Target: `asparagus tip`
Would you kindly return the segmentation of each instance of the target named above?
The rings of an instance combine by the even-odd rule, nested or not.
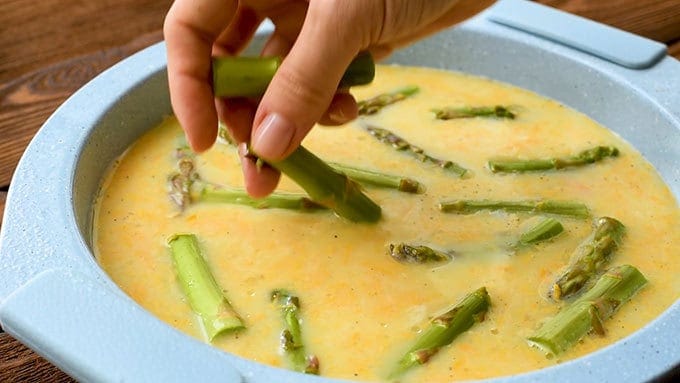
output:
[[[639,270],[632,266],[624,264],[611,268],[605,272],[591,288],[573,302],[563,308],[553,317],[544,323],[532,336],[527,339],[529,345],[537,348],[545,353],[549,358],[560,354],[568,349],[589,333],[604,334],[603,322],[613,316],[620,306],[627,302],[642,288],[647,284],[647,279]]]
[[[388,251],[391,257],[397,261],[403,263],[415,263],[420,264],[444,262],[449,260],[453,257],[450,254],[430,248],[430,247],[422,245],[411,245],[403,243],[396,244],[389,244],[389,249]]]
[[[572,255],[571,260],[559,277],[552,285],[548,295],[556,301],[570,297],[576,294],[589,284],[601,272],[610,259],[612,254],[619,246],[625,232],[625,226],[619,221],[610,217],[600,217],[594,221],[592,233],[578,246]]]

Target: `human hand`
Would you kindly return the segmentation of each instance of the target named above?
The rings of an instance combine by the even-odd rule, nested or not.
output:
[[[316,122],[326,125],[340,125],[357,117],[357,107],[354,98],[345,90],[336,89],[343,73],[353,58],[362,50],[370,50],[377,59],[386,56],[394,49],[431,34],[475,13],[491,4],[492,0],[177,0],[166,16],[164,32],[167,47],[169,84],[173,109],[193,149],[200,152],[209,148],[215,142],[218,116],[228,127],[233,138],[240,143],[239,150],[247,190],[254,197],[263,197],[275,189],[279,178],[278,171],[266,166],[258,168],[250,157],[245,156],[247,142],[262,159],[274,161],[282,159],[294,151]],[[270,18],[276,28],[264,47],[262,56],[286,56],[261,100],[237,99],[214,99],[211,86],[211,55],[235,55],[245,47],[264,18]]]

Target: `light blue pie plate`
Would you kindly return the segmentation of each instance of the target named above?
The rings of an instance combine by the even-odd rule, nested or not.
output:
[[[137,138],[171,112],[167,88],[165,48],[161,42],[112,67],[79,90],[52,115],[29,145],[12,179],[0,239],[0,322],[6,331],[80,381],[113,382],[333,382],[337,380],[299,374],[249,361],[216,349],[179,332],[152,316],[128,297],[100,270],[91,252],[92,203],[106,168]],[[583,112],[628,140],[655,166],[677,199],[680,195],[680,62],[666,55],[664,45],[522,0],[505,0],[455,29],[448,30],[392,56],[390,62],[451,69],[489,77],[535,91]],[[625,339],[585,357],[534,372],[490,380],[496,382],[565,381],[638,382],[651,380],[680,365],[680,305],[678,301],[657,319]],[[270,29],[264,27],[252,47],[256,50]]]

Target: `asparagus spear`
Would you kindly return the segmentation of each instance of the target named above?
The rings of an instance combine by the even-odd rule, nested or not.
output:
[[[605,265],[609,262],[610,256],[619,246],[625,231],[625,226],[616,219],[608,217],[602,217],[595,220],[593,232],[581,243],[572,256],[571,262],[565,271],[556,281],[553,285],[549,294],[555,300],[565,299],[579,292],[586,284],[602,271]]]
[[[580,218],[585,218],[591,215],[588,209],[583,203],[568,201],[540,200],[523,200],[515,201],[493,200],[454,200],[440,202],[438,205],[439,210],[446,213],[469,214],[484,210],[514,212],[542,213],[549,214],[569,216]]]
[[[382,142],[390,145],[397,150],[407,152],[422,162],[427,162],[432,163],[444,169],[452,172],[461,177],[465,176],[468,170],[451,161],[437,159],[426,154],[423,149],[409,143],[400,137],[388,130],[374,126],[366,126],[366,130],[377,139]]]
[[[359,168],[337,163],[328,163],[332,168],[343,173],[355,181],[365,185],[371,185],[379,187],[390,188],[409,193],[421,193],[424,191],[424,187],[417,181],[410,178],[387,174]]]
[[[343,174],[334,169],[306,149],[301,146],[286,158],[277,162],[269,162],[270,165],[285,174],[303,188],[314,201],[334,210],[336,214],[353,222],[377,222],[381,216],[381,208],[363,193],[359,185]]]
[[[525,159],[501,158],[488,161],[488,166],[491,171],[495,173],[502,172],[519,172],[538,171],[582,166],[600,161],[607,157],[614,157],[618,156],[619,152],[617,148],[612,146],[599,146],[584,150],[574,155],[562,158],[536,159]]]
[[[603,275],[592,288],[571,304],[563,309],[554,317],[544,323],[534,336],[528,338],[529,344],[537,347],[549,355],[558,355],[567,350],[589,332],[594,331],[599,334],[604,334],[604,328],[602,322],[610,318],[620,306],[633,297],[647,282],[643,274],[633,266],[627,265],[620,265],[609,270]]]
[[[489,296],[485,287],[481,287],[468,295],[452,309],[432,319],[430,327],[423,331],[413,345],[399,361],[388,377],[390,379],[397,378],[413,367],[427,363],[431,357],[435,355],[441,347],[448,345],[459,335],[470,328],[476,323],[483,321],[491,303]]]
[[[424,245],[411,245],[403,243],[389,244],[389,254],[396,260],[403,263],[416,263],[420,264],[441,262],[450,260],[452,256],[444,252],[436,250]]]
[[[245,328],[242,320],[232,307],[215,280],[202,256],[196,236],[192,234],[175,234],[167,240],[171,250],[173,260],[180,284],[194,312],[200,316],[209,341],[211,341],[220,334]]]
[[[336,170],[346,175],[351,179],[363,185],[368,185],[386,188],[390,188],[409,193],[422,193],[425,189],[419,182],[411,178],[388,174],[355,167],[338,163],[330,163],[328,165]],[[230,145],[234,144],[225,126],[220,122],[218,132],[218,136],[226,143]]]
[[[258,199],[250,197],[246,191],[241,189],[224,188],[205,183],[201,183],[200,192],[192,194],[192,199],[198,202],[205,202],[235,204],[248,206],[259,209],[265,209],[272,208],[308,211],[326,209],[325,207],[311,200],[305,195],[290,193],[275,192],[266,197]]]
[[[169,179],[170,197],[182,210],[191,204],[197,202],[238,204],[260,209],[273,208],[310,211],[325,209],[322,205],[313,201],[306,196],[299,194],[275,192],[266,197],[259,199],[252,198],[243,189],[224,188],[202,181],[195,169],[195,165],[193,161],[193,154],[188,147],[181,146],[176,150],[176,154],[179,158],[178,163],[178,171],[172,174]],[[223,126],[220,126],[220,131],[226,132]]]
[[[306,355],[305,348],[302,338],[301,329],[301,325],[299,317],[300,307],[299,298],[287,291],[278,289],[271,292],[271,300],[277,304],[281,310],[285,324],[285,328],[282,332],[281,337],[281,347],[288,358],[293,370],[305,373],[318,375],[319,371],[319,362],[317,357],[313,355]]]
[[[522,233],[519,238],[518,245],[525,245],[534,244],[554,237],[562,233],[564,229],[561,223],[555,219],[550,217],[546,217],[541,219],[538,223]]]
[[[390,244],[388,253],[396,260],[403,263],[414,263],[423,264],[450,261],[455,255],[466,256],[480,256],[492,254],[504,254],[510,256],[525,247],[543,241],[550,239],[560,234],[564,229],[561,223],[553,218],[546,218],[544,217],[519,235],[519,237],[513,236],[509,238],[500,238],[497,243],[486,242],[479,244],[461,244],[454,250],[448,250],[444,251],[436,250],[424,245],[411,245],[403,243],[394,244]]]
[[[282,62],[281,57],[215,57],[212,62],[213,82],[213,89],[215,97],[258,97],[263,95],[272,79]],[[367,84],[373,81],[375,73],[375,65],[371,54],[367,52],[362,52],[351,62],[339,83],[338,87],[348,87]]]
[[[410,96],[418,92],[419,88],[416,86],[405,86],[407,87],[400,88],[388,93],[381,94],[366,100],[362,100],[357,103],[359,115],[371,115],[377,113],[384,107],[405,99]]]
[[[450,107],[439,109],[433,109],[436,119],[445,120],[465,118],[481,117],[500,118],[513,119],[517,116],[508,107],[500,105],[494,106],[472,107]]]

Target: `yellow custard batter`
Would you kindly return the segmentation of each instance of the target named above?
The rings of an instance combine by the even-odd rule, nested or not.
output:
[[[214,346],[259,362],[284,368],[288,365],[278,346],[282,324],[279,310],[269,301],[270,292],[278,287],[292,290],[301,298],[303,335],[309,352],[319,357],[321,376],[380,382],[431,319],[481,285],[487,288],[493,304],[485,321],[472,327],[423,366],[413,369],[404,379],[413,382],[443,382],[510,375],[551,366],[589,353],[640,329],[680,297],[680,262],[673,261],[680,241],[680,210],[673,196],[650,164],[626,142],[581,114],[530,92],[481,78],[423,68],[379,66],[374,84],[352,90],[357,99],[363,99],[407,85],[419,85],[420,93],[342,128],[314,128],[303,144],[324,160],[409,176],[425,184],[425,194],[409,194],[383,189],[366,188],[366,193],[383,208],[383,218],[375,225],[349,223],[328,212],[306,213],[276,209],[260,210],[238,205],[195,204],[180,214],[168,197],[167,178],[177,163],[172,154],[183,133],[175,118],[169,118],[143,136],[120,159],[105,180],[96,208],[94,237],[96,258],[113,280],[138,303],[170,325],[197,338],[205,339],[200,323],[181,292],[165,240],[174,233],[195,233],[217,281],[245,322],[247,330],[217,337]],[[606,336],[589,335],[560,357],[549,359],[525,340],[562,306],[545,298],[546,287],[569,260],[571,253],[591,231],[592,219],[560,218],[566,232],[553,240],[510,254],[502,251],[458,256],[445,265],[429,266],[398,263],[387,254],[388,243],[399,242],[436,244],[438,248],[453,249],[498,241],[519,232],[531,215],[482,212],[470,215],[442,214],[435,205],[445,199],[535,199],[581,200],[588,205],[594,217],[612,216],[628,228],[621,247],[613,255],[611,265],[634,264],[650,282],[605,324]],[[615,145],[622,154],[585,167],[550,172],[508,175],[491,174],[485,161],[496,156],[547,157],[576,153],[596,145]],[[372,138],[360,125],[366,122],[387,128],[438,158],[451,160],[473,171],[471,177],[463,180],[432,165],[422,163]],[[203,179],[218,184],[241,187],[242,177],[236,149],[217,143],[211,150],[196,157],[197,169]],[[518,115],[515,120],[477,118],[437,121],[429,110],[444,106],[512,104]],[[279,190],[302,191],[283,176]]]

